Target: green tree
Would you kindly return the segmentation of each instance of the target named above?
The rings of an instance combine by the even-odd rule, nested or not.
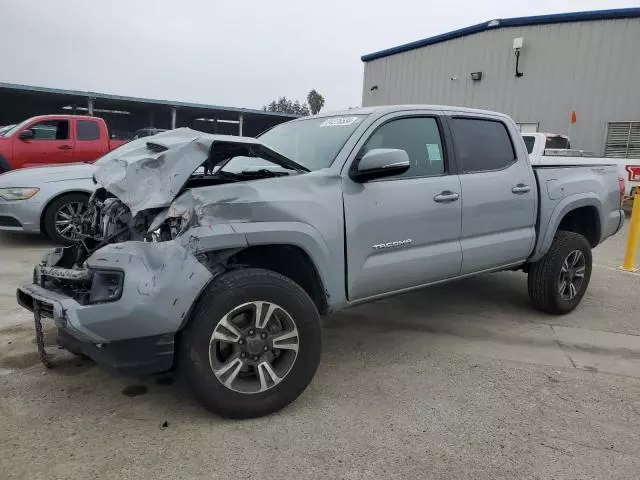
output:
[[[320,112],[320,111],[324,105],[325,101],[324,97],[320,94],[314,89],[309,92],[307,96],[307,101],[312,115],[314,115]]]
[[[298,101],[294,101],[290,100],[283,96],[276,101],[272,101],[270,104],[263,106],[263,110],[266,111],[283,113],[300,115],[305,116],[309,115],[309,108],[306,104],[302,104]]]

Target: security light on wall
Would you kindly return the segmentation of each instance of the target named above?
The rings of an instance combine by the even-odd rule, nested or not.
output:
[[[523,46],[524,42],[523,41],[523,37],[518,37],[513,39],[513,49],[516,50],[520,50]]]
[[[477,72],[471,72],[470,75],[471,80],[476,81],[480,81],[482,78],[483,72],[479,71]]]
[[[515,76],[518,78],[523,76],[523,73],[519,71],[519,63],[520,53],[522,48],[524,44],[523,37],[518,37],[513,39],[513,49],[515,53],[516,59]]]

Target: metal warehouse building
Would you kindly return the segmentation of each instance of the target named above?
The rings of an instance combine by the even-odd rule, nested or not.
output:
[[[364,65],[363,106],[410,103],[456,105],[500,111],[511,115],[524,131],[537,131],[570,134],[572,147],[607,155],[640,158],[640,7],[494,20],[363,56]]]

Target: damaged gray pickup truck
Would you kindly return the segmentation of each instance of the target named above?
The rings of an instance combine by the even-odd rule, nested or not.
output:
[[[320,317],[347,307],[416,288],[493,271],[520,270],[528,273],[528,287],[533,306],[552,315],[573,311],[585,293],[592,269],[591,249],[619,230],[624,222],[616,167],[608,165],[532,167],[516,124],[505,114],[451,107],[399,106],[358,109],[303,118],[276,126],[257,139],[205,134],[184,128],[133,141],[103,157],[93,177],[98,186],[85,213],[74,220],[79,240],[74,246],[50,250],[33,272],[33,283],[17,289],[18,303],[34,313],[38,332],[41,318],[52,318],[58,328],[58,344],[119,372],[137,375],[177,369],[183,373],[200,401],[210,410],[227,417],[256,417],[278,410],[297,398],[311,381],[320,361],[322,332]]]

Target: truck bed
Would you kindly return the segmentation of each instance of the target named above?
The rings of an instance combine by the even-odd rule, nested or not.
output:
[[[535,260],[541,256],[553,239],[554,232],[549,227],[558,218],[563,218],[569,209],[574,209],[577,205],[582,208],[590,209],[594,212],[608,212],[599,215],[600,231],[592,247],[616,232],[623,220],[620,213],[620,194],[618,186],[618,174],[616,165],[578,165],[570,163],[561,161],[552,165],[532,165],[537,182],[539,198],[538,220],[536,226],[537,240],[532,259]],[[594,208],[599,204],[603,205],[601,209]]]

